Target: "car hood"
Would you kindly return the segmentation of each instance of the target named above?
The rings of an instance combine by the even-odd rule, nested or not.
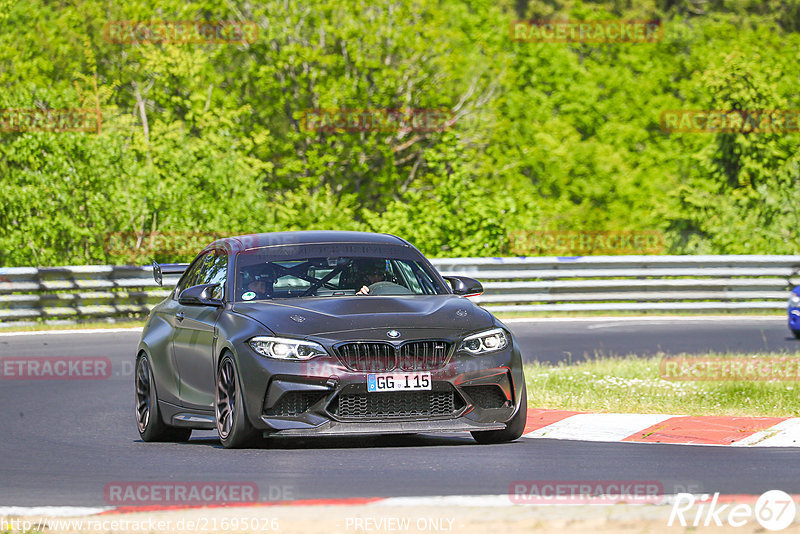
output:
[[[493,316],[467,299],[453,295],[433,295],[429,296],[372,296],[287,299],[241,303],[234,303],[233,312],[247,316],[261,323],[276,334],[287,336],[326,336],[337,333],[378,329],[417,329],[432,330],[445,329],[453,333],[469,332],[492,327],[495,323]]]

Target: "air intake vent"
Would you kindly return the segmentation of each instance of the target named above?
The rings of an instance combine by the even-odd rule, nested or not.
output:
[[[263,415],[274,417],[288,417],[300,415],[305,412],[314,404],[324,397],[327,394],[316,392],[306,392],[290,391],[281,396],[277,403],[273,407],[263,409]]]
[[[465,393],[471,398],[473,403],[477,406],[484,409],[493,408],[501,408],[507,406],[507,400],[505,395],[499,386],[493,385],[486,385],[484,386],[468,386],[463,388]]]
[[[330,409],[334,415],[342,419],[406,419],[422,417],[452,416],[463,407],[463,401],[452,391],[414,391],[410,392],[392,392],[357,394],[341,394],[333,402]]]

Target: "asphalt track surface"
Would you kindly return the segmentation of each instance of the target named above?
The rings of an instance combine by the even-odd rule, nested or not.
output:
[[[583,360],[589,357],[636,355],[679,354],[704,354],[710,352],[726,353],[731,352],[753,354],[760,352],[783,352],[794,353],[800,350],[800,340],[796,340],[788,328],[786,319],[761,317],[692,318],[687,316],[676,319],[664,318],[594,320],[590,319],[528,322],[507,321],[521,346],[525,361],[537,360],[550,362]]]
[[[513,481],[642,480],[661,482],[667,494],[683,491],[736,494],[759,494],[770,489],[781,489],[791,494],[800,494],[800,449],[767,449],[523,439],[511,444],[479,446],[467,435],[317,439],[300,441],[272,440],[255,449],[225,450],[212,432],[195,432],[189,444],[141,443],[133,415],[132,360],[139,335],[137,331],[96,334],[0,335],[0,357],[41,356],[81,356],[108,357],[112,363],[112,376],[104,380],[0,380],[0,506],[72,505],[77,506],[105,506],[104,487],[113,483],[217,481],[258,484],[260,500],[273,500],[442,495],[505,495]],[[746,319],[696,322],[578,321],[510,323],[528,359],[559,360],[566,354],[653,352],[783,350],[796,351],[800,345],[789,337],[783,320]]]

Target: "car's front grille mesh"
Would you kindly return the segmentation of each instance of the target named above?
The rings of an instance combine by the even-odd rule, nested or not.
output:
[[[353,370],[362,371],[390,371],[396,368],[396,356],[395,349],[391,344],[378,342],[358,342],[354,343],[349,343],[339,346],[336,351],[341,362],[349,368]]]
[[[331,407],[334,414],[343,419],[359,419],[380,418],[384,419],[441,416],[450,416],[459,409],[462,402],[456,398],[455,393],[451,391],[423,391],[368,393],[364,394],[343,394],[338,396]]]
[[[399,348],[399,367],[403,370],[411,371],[424,370],[429,370],[441,368],[445,364],[451,344],[440,341],[419,341],[406,343]]]
[[[389,343],[381,342],[356,342],[339,345],[336,349],[337,356],[341,362],[351,370],[371,372],[385,372],[397,369],[408,371],[421,371],[439,369],[445,365],[452,346],[451,342],[437,341],[416,341],[404,343],[400,347],[396,347]]]
[[[506,406],[507,399],[501,388],[496,385],[487,385],[483,386],[470,386],[464,387],[465,393],[471,398],[473,403],[477,406],[484,409],[491,408],[501,408]]]
[[[273,407],[263,409],[264,415],[274,417],[288,417],[300,415],[305,412],[314,404],[324,397],[326,393],[312,392],[303,392],[295,391],[285,393]]]

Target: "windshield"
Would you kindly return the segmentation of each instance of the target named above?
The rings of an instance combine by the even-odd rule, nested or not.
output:
[[[430,272],[430,268],[425,262],[413,259],[379,256],[280,257],[271,257],[265,254],[240,253],[237,257],[235,300],[240,301],[310,297],[320,297],[394,295],[427,295],[448,293]]]

